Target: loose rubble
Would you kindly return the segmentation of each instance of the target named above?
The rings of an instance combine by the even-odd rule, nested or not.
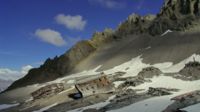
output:
[[[195,61],[194,62],[190,62],[186,64],[184,68],[179,72],[180,76],[179,77],[175,77],[183,80],[191,80],[189,81],[198,80],[200,79],[200,63]]]
[[[173,98],[170,100],[174,100],[174,103],[173,103],[166,108],[163,112],[177,112],[184,108],[195,104],[200,103],[200,90],[196,91],[194,91],[180,95]]]

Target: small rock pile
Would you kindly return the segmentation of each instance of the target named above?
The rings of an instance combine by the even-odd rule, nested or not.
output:
[[[148,95],[155,96],[160,96],[169,95],[172,93],[169,91],[179,91],[177,89],[173,89],[161,88],[157,88],[149,87],[149,89],[147,93]]]
[[[122,89],[123,88],[130,87],[128,86],[133,86],[134,87],[144,83],[145,82],[147,82],[147,80],[141,78],[135,77],[128,77],[130,78],[126,78],[125,82],[118,86],[118,88]]]
[[[183,80],[188,80],[192,81],[195,80],[199,80],[200,78],[200,63],[195,61],[194,62],[190,62],[186,64],[184,68],[179,72],[180,76],[178,77],[175,78],[179,78]]]
[[[138,77],[142,79],[145,78],[153,78],[155,76],[159,76],[162,72],[157,68],[150,66],[152,67],[148,67],[141,70],[143,71],[139,72]]]

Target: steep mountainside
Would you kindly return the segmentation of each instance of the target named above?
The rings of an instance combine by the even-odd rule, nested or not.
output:
[[[43,65],[38,68],[33,69],[23,78],[18,80],[11,85],[7,90],[9,90],[28,85],[50,81],[63,76],[68,75],[73,72],[79,72],[86,69],[93,68],[99,65],[105,65],[100,68],[102,69],[106,69],[114,66],[124,62],[136,56],[141,55],[143,56],[145,62],[152,63],[157,61],[161,62],[170,61],[175,63],[189,56],[193,53],[200,53],[200,48],[199,44],[200,40],[198,37],[199,34],[195,34],[194,29],[200,31],[200,0],[166,0],[164,5],[160,13],[155,16],[153,15],[148,15],[143,17],[136,14],[130,15],[126,21],[120,24],[118,28],[114,31],[110,29],[106,29],[102,32],[96,32],[90,40],[81,41],[76,44],[68,51],[64,54],[60,56],[53,59],[47,59]],[[160,35],[169,29],[174,32],[161,38]],[[181,32],[185,32],[184,36],[180,31]],[[193,34],[189,33],[193,32]]]

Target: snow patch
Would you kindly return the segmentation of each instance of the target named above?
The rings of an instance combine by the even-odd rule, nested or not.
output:
[[[109,104],[110,103],[110,99],[111,101],[114,97],[115,99],[115,95],[112,96],[108,98],[109,99],[104,102],[99,103],[92,105],[81,108],[79,108],[74,110],[68,111],[71,112],[82,112],[84,110],[91,109],[92,108],[99,109]]]
[[[55,103],[51,105],[43,108],[39,110],[33,111],[34,112],[42,112],[49,109],[49,108],[53,107],[57,105],[57,103]]]
[[[160,77],[155,77],[153,78],[151,83],[145,83],[136,87],[128,87],[131,89],[145,89],[145,91],[147,91],[149,87],[157,87],[172,88],[176,88],[181,90],[179,92],[175,92],[171,95],[158,97],[152,98],[133,104],[130,105],[116,110],[108,111],[111,112],[133,112],[133,108],[134,110],[134,112],[160,112],[164,110],[167,106],[173,103],[170,99],[176,96],[180,95],[184,93],[190,92],[196,90],[200,88],[200,80],[194,81],[184,81],[177,79],[171,78],[173,77],[163,76],[158,76]],[[184,110],[192,110],[187,112],[197,112],[199,111],[200,107],[200,105],[196,105],[198,106],[191,107],[189,107]],[[193,111],[194,109],[195,111]],[[197,109],[198,111],[196,111]]]
[[[185,64],[191,61],[195,58],[195,60],[200,62],[200,55],[194,54],[193,55],[186,59],[180,62],[179,63],[174,65],[173,62],[171,62],[157,63],[152,65],[143,63],[142,60],[141,55],[134,58],[129,61],[122,64],[118,66],[116,66],[108,70],[104,71],[102,71],[106,74],[112,74],[119,71],[126,72],[126,73],[123,77],[137,76],[140,71],[144,68],[152,66],[158,68],[164,73],[176,73],[180,71],[180,70],[184,68]],[[65,82],[66,79],[68,84],[72,84],[76,82],[76,78],[84,76],[92,76],[99,75],[99,73],[101,73],[96,71],[102,66],[100,65],[95,68],[87,71],[85,71],[78,73],[72,74],[68,76],[61,78],[58,79],[47,83],[49,84],[54,83],[58,83]],[[128,70],[126,69],[129,68]]]
[[[135,89],[143,89],[148,90],[149,87],[155,87],[155,88],[157,87],[172,88],[180,89],[181,92],[187,92],[198,89],[199,87],[200,89],[200,80],[194,81],[190,82],[192,81],[185,81],[178,79],[172,78],[174,77],[164,76],[161,76],[157,77],[153,77],[151,80],[153,81],[149,83],[147,82],[138,86],[134,87],[130,87],[128,88]]]
[[[126,72],[126,74],[122,77],[136,76],[142,69],[147,67],[151,65],[147,64],[146,64],[142,62],[143,58],[142,60],[141,56],[137,56],[139,57],[134,58],[131,60],[127,62],[113,68],[109,70],[103,72],[107,73],[105,74],[110,74],[114,73],[118,71]],[[127,71],[126,68],[129,67],[129,68]]]
[[[130,105],[116,110],[107,111],[110,112],[162,112],[163,109],[167,107],[166,106],[172,103],[172,101],[168,100],[168,99],[173,96],[163,96],[165,97],[161,97],[151,98],[146,100],[133,104]]]
[[[184,110],[188,112],[199,112],[200,108],[200,103],[193,105],[185,108],[181,110]]]
[[[194,61],[195,58],[195,61],[200,62],[200,55],[194,54],[193,55],[180,62],[179,63],[174,65],[171,63],[172,65],[167,67],[163,69],[162,68],[162,72],[167,73],[176,73],[180,71],[180,70],[184,68],[185,64],[189,63],[190,62]]]
[[[151,49],[151,46],[149,46],[144,49],[146,50]]]
[[[115,81],[116,82],[113,82],[116,89],[120,84],[121,84],[125,82],[126,81]]]
[[[6,109],[9,108],[14,107],[19,105],[19,103],[15,104],[0,104],[0,110]]]
[[[168,29],[168,30],[164,32],[161,36],[163,36],[169,33],[174,32],[172,31]]]
[[[66,84],[75,84],[76,80],[70,80],[66,82],[68,83]]]

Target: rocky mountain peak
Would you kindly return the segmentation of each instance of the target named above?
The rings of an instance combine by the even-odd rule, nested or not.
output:
[[[93,44],[95,48],[96,46],[96,48],[100,46],[105,43],[110,42],[108,41],[112,41],[113,38],[112,38],[114,34],[114,31],[112,29],[108,28],[107,28],[102,32],[95,32],[92,37],[90,41],[92,44],[92,46]]]
[[[162,9],[160,14],[163,16],[164,15],[170,17],[174,16],[178,18],[179,17],[186,15],[188,15],[199,16],[200,14],[200,1],[198,0],[166,0],[164,5]]]
[[[116,31],[116,34],[121,37],[123,37],[127,35],[133,34],[137,34],[135,35],[139,34],[146,33],[148,28],[153,20],[154,20],[156,16],[153,15],[141,16],[137,14],[134,13],[130,15],[125,22],[121,23],[118,27]]]
[[[155,15],[149,14],[145,16],[143,16],[143,20],[149,21],[153,21],[156,17]]]
[[[199,21],[200,13],[199,15],[200,9],[200,4],[199,0],[166,0],[163,7],[162,7],[161,11],[157,16],[155,20],[154,20],[152,24],[149,28],[149,34],[154,35],[162,34],[164,32],[169,29],[173,30],[174,31],[193,31],[190,29],[192,29],[199,26]]]
[[[142,19],[140,18],[142,17],[137,14],[133,13],[134,14],[129,15],[127,21],[128,22],[132,23],[130,22],[135,23],[139,21],[139,19]]]

